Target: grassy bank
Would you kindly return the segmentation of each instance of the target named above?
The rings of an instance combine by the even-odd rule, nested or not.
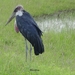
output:
[[[34,16],[42,15],[45,14],[49,14],[64,10],[66,10],[75,9],[75,1],[73,0],[63,0],[65,1],[61,0],[45,0],[47,1],[43,0],[38,1],[40,0],[28,0],[30,1],[26,0],[17,0],[19,1],[11,0],[12,1],[8,0],[9,1],[5,0],[4,1],[0,1],[0,8],[2,13],[6,15],[9,15],[7,14],[8,13],[12,13],[10,12],[13,11],[14,7],[19,4],[22,4],[26,10],[32,14]],[[6,14],[5,13],[5,12],[8,12]]]
[[[51,14],[57,12],[61,10],[65,10],[74,9],[75,7],[75,1],[73,0],[39,0],[20,0],[3,0],[5,1],[0,1],[0,75],[75,75],[75,53],[75,39],[75,30],[71,30],[67,31],[64,30],[60,33],[56,33],[52,31],[50,32],[44,33],[43,38],[42,36],[45,48],[45,53],[37,57],[37,55],[36,57],[32,51],[32,62],[31,60],[30,62],[28,57],[28,62],[25,61],[25,44],[24,39],[21,34],[17,34],[14,30],[13,23],[14,25],[14,19],[8,26],[4,26],[7,20],[12,12],[14,8],[17,4],[22,4],[26,10],[32,14],[34,16],[38,16],[46,14]]]
[[[75,37],[74,33],[75,35],[75,30],[70,30],[65,32],[65,30],[60,33],[50,32],[44,33],[43,38],[43,40],[45,48],[45,53],[37,57],[37,55],[36,57],[32,51],[32,61],[29,61],[29,56],[28,58],[28,62],[25,61],[25,48],[24,41],[23,37],[19,34],[17,34],[10,32],[5,33],[6,30],[3,30],[3,34],[0,34],[1,35],[0,40],[0,74],[3,75],[41,75],[39,74],[44,75],[50,75],[48,74],[53,75],[75,75],[75,49],[74,51],[75,47]],[[37,70],[39,71],[34,71]]]

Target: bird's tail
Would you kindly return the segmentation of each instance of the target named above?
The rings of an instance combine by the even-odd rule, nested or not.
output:
[[[38,55],[43,53],[44,51],[44,47],[42,39],[40,37],[38,38],[37,38],[35,43],[34,46],[34,51],[35,55]]]

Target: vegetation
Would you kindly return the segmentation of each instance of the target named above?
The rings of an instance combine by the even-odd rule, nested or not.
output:
[[[16,5],[21,4],[24,6],[25,10],[26,10],[32,14],[34,16],[38,16],[47,14],[51,14],[59,11],[68,10],[74,9],[75,5],[75,1],[73,0],[39,0],[7,0],[9,1],[5,0],[4,1],[0,1],[0,75],[75,75],[75,53],[75,35],[75,30],[67,30],[69,31],[63,30],[62,32],[58,33],[52,32],[54,31],[44,33],[42,38],[43,38],[44,45],[45,47],[45,52],[41,55],[37,56],[36,57],[32,51],[32,61],[29,60],[29,58],[28,58],[28,62],[26,62],[25,57],[25,43],[24,39],[21,34],[18,34],[15,32],[13,27],[14,21],[13,21],[7,26],[5,26],[5,24],[6,22],[13,10]]]
[[[14,8],[15,8],[16,5],[21,4],[24,6],[25,10],[26,10],[31,13],[33,16],[40,16],[40,15],[44,15],[44,14],[51,14],[59,11],[63,11],[63,10],[71,10],[71,9],[75,9],[75,1],[74,0],[47,0],[45,1],[45,0],[41,0],[39,1],[39,0],[18,0],[17,2],[16,0],[12,0],[11,2],[10,0],[7,1],[8,0],[0,1],[1,4],[0,4],[1,13],[4,14],[5,16],[7,16],[6,19],[9,16],[9,14],[11,14],[11,11],[13,11]],[[4,12],[7,12],[7,13]],[[7,13],[8,13],[8,14]]]

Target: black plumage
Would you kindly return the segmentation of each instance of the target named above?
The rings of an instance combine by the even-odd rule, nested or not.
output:
[[[27,12],[23,10],[21,11],[23,11],[23,15],[21,16],[17,15],[16,18],[16,22],[19,29],[19,30],[24,37],[31,43],[34,48],[34,51],[35,55],[39,55],[39,54],[44,52],[44,46],[41,38],[42,32],[39,28],[34,20],[31,15]]]
[[[18,7],[17,5],[13,12],[6,24],[6,25],[12,21],[12,19],[16,17],[15,28],[15,29],[18,34],[19,30],[24,37],[26,39],[31,43],[34,48],[34,51],[35,55],[38,55],[44,52],[44,46],[41,38],[42,34],[42,32],[39,28],[37,24],[34,20],[32,16],[27,12],[25,11],[22,5],[18,5]],[[27,51],[28,53],[27,49],[28,51],[27,40],[26,42],[26,61],[27,59]],[[30,61],[31,59],[31,51],[32,49],[30,44],[30,46]]]

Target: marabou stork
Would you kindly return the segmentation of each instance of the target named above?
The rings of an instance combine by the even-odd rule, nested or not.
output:
[[[34,47],[34,51],[35,55],[38,55],[43,53],[44,51],[44,46],[41,38],[42,32],[37,25],[37,24],[34,20],[32,16],[26,11],[24,9],[22,5],[18,5],[14,10],[11,16],[7,22],[6,25],[15,17],[16,17],[15,25],[15,29],[18,34],[19,30],[20,32],[24,37],[26,41],[26,39],[31,43],[30,48],[30,60],[31,58],[31,49],[32,51],[31,45]],[[26,61],[27,59],[27,49],[28,51],[27,40],[26,42]]]

